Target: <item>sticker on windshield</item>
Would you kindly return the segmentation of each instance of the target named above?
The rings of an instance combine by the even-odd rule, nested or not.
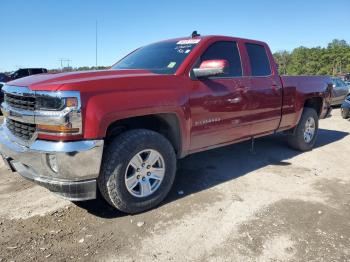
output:
[[[176,64],[176,62],[170,62],[167,67],[170,68],[174,68]]]
[[[185,40],[181,40],[177,42],[177,45],[186,45],[190,44],[191,45],[196,44],[200,42],[200,39],[189,39]]]
[[[175,50],[182,49],[187,49],[192,48],[192,45],[179,45],[175,47]]]

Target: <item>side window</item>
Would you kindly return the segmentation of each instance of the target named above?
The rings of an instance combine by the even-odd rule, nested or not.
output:
[[[242,70],[240,57],[237,45],[235,42],[224,41],[220,41],[213,44],[203,53],[201,57],[201,61],[208,60],[227,60],[229,64],[229,72],[226,74],[222,76],[224,77],[229,77],[242,76]]]
[[[20,70],[20,74],[19,72],[20,77],[24,77],[29,76],[29,70],[28,69],[27,69]]]
[[[39,74],[43,73],[43,70],[41,69],[31,69],[31,73],[29,74]]]
[[[338,79],[334,79],[335,88],[339,88],[341,85],[340,81]]]
[[[271,75],[271,69],[268,57],[266,51],[265,47],[261,45],[246,43],[246,46],[248,54],[251,67],[251,70],[252,76],[266,76]]]
[[[23,69],[18,70],[15,74],[15,78],[21,78],[27,76],[28,74],[27,70]]]
[[[340,83],[339,79],[337,79],[337,84],[336,85],[339,89],[341,86],[341,81]]]

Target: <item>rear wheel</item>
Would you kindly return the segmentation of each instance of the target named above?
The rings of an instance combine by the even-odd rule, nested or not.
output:
[[[168,140],[160,134],[149,130],[138,129],[129,131],[122,134],[114,139],[105,151],[104,158],[98,182],[99,188],[103,197],[114,207],[126,213],[138,213],[157,206],[166,196],[170,190],[174,180],[176,171],[176,158],[174,150],[172,146]]]
[[[316,141],[318,130],[318,116],[316,112],[313,108],[309,108],[305,107],[300,120],[292,135],[288,136],[288,142],[290,146],[294,149],[301,151],[307,151],[311,150],[314,146]]]

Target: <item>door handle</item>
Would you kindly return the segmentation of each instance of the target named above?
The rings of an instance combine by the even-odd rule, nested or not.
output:
[[[272,84],[271,89],[272,87],[273,92],[277,93],[277,91],[278,93],[281,88],[281,86],[276,84]]]
[[[235,104],[239,103],[242,99],[241,97],[237,97],[235,98],[231,98],[227,99],[227,103],[228,102],[231,104]]]

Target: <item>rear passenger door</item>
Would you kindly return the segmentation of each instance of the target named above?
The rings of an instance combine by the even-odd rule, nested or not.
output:
[[[278,129],[281,117],[282,99],[282,86],[278,72],[273,72],[270,60],[273,57],[269,57],[270,52],[267,51],[264,45],[253,43],[245,43],[246,52],[248,57],[248,61],[250,66],[250,81],[248,90],[249,98],[249,113],[247,121],[251,123],[251,136],[254,136],[270,132]]]

